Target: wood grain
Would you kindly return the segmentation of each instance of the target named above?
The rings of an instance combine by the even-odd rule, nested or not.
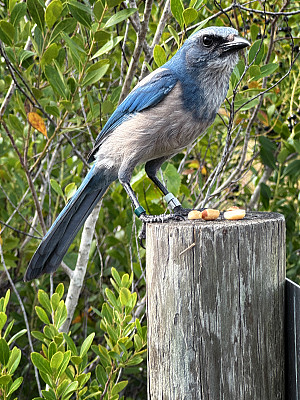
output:
[[[285,271],[285,225],[283,216],[275,213],[248,213],[245,219],[238,221],[219,220],[210,222],[198,221],[173,222],[166,224],[147,224],[147,284],[148,302],[147,306],[148,320],[148,400],[269,400],[284,399],[284,293]]]

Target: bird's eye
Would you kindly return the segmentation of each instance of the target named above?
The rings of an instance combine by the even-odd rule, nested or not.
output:
[[[211,47],[213,45],[214,41],[212,37],[207,35],[204,35],[202,41],[203,41],[203,45],[206,47]]]

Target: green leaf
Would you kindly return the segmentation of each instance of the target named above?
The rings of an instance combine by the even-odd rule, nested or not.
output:
[[[5,295],[2,309],[1,311],[6,312],[6,308],[8,304],[10,296],[10,289],[8,289]]]
[[[72,354],[73,355],[77,355],[77,349],[71,337],[65,333],[63,333],[63,338],[64,336],[65,341],[67,344],[69,350],[71,350]]]
[[[259,97],[248,102],[244,99],[236,101],[235,102],[234,104],[235,110],[241,107],[240,110],[241,111],[249,110],[250,109],[257,105],[259,102]],[[242,105],[245,104],[244,106]]]
[[[54,391],[52,391],[54,390],[50,388],[47,390],[42,390],[42,393],[45,399],[48,400],[57,400],[57,398]]]
[[[86,5],[75,0],[68,0],[67,4],[70,12],[75,19],[80,23],[85,26],[89,28],[91,28],[92,21],[91,16],[91,8],[87,7]]]
[[[193,8],[188,8],[183,11],[183,19],[185,23],[186,27],[187,26],[197,19],[198,16],[198,12]]]
[[[8,346],[5,340],[6,339],[0,338],[0,363],[4,366],[6,365],[9,359],[10,355],[10,351]]]
[[[90,372],[88,373],[83,373],[79,375],[78,375],[77,379],[79,384],[79,388],[83,387],[87,382],[90,378],[91,374]]]
[[[61,327],[67,318],[67,310],[65,304],[63,300],[61,300],[54,314],[54,324],[58,330]]]
[[[50,314],[52,313],[52,309],[49,297],[47,293],[43,290],[40,289],[38,292],[38,300],[42,307]]]
[[[167,184],[168,190],[176,196],[178,194],[181,183],[181,177],[178,173],[177,170],[173,164],[168,163],[166,167],[163,171],[164,177]]]
[[[71,39],[66,33],[62,32],[61,35],[64,40],[69,47],[72,57],[73,60],[76,66],[77,70],[80,70],[82,67],[82,60],[80,54],[79,55],[80,52],[85,54],[84,50],[74,41],[76,40]]]
[[[250,28],[251,40],[253,42],[255,41],[259,32],[259,28],[258,25],[256,25],[252,23]]]
[[[76,366],[81,364],[83,360],[82,357],[78,356],[71,356],[71,361],[75,366],[76,364]]]
[[[62,78],[57,69],[51,66],[47,65],[46,67],[45,65],[45,74],[51,86],[55,92],[63,98],[66,99],[67,97],[66,93],[67,89],[66,85]]]
[[[6,339],[10,332],[14,324],[14,320],[10,321],[5,330],[3,335],[1,336],[5,339]],[[7,341],[8,345],[10,345],[9,342],[8,343]]]
[[[59,52],[59,48],[56,43],[52,43],[45,51],[41,59],[42,66],[43,65],[52,63],[50,62],[57,57]]]
[[[67,387],[64,392],[63,399],[67,399],[69,394],[70,394],[76,391],[76,390],[78,386],[78,381],[73,381],[75,382],[70,383]]]
[[[260,185],[260,198],[262,202],[265,209],[268,209],[269,207],[269,201],[271,198],[271,190],[269,186],[262,182]]]
[[[61,34],[63,31],[66,35],[67,34],[73,33],[76,28],[77,22],[75,19],[76,18],[66,18],[61,21],[58,22],[51,33],[50,39],[49,41],[50,43],[56,41],[57,39]]]
[[[60,282],[56,288],[55,293],[58,294],[59,298],[59,300],[63,297],[64,293],[64,285],[61,281],[61,284]]]
[[[60,377],[65,371],[69,363],[71,356],[71,351],[69,350],[64,353],[64,357],[62,362],[60,366],[58,371],[57,372],[57,376]]]
[[[48,360],[52,360],[51,359],[53,356],[57,351],[57,346],[55,342],[53,341],[52,341],[49,346],[48,349]]]
[[[19,63],[22,64],[22,62],[31,57],[35,55],[35,53],[31,51],[21,49],[19,53]],[[22,4],[24,4],[23,2]]]
[[[104,388],[108,378],[106,373],[105,370],[102,365],[97,365],[96,370],[96,376],[97,380],[103,388]]]
[[[113,307],[118,308],[118,306],[119,306],[116,298],[113,292],[108,288],[106,288],[105,291],[106,297],[107,295],[108,300]]]
[[[262,41],[260,40],[256,40],[252,45],[249,51],[248,56],[249,64],[254,60],[256,65],[259,65],[264,57],[265,47]]]
[[[178,34],[174,28],[170,25],[168,25],[168,29],[170,33],[174,38],[179,48],[180,44],[180,40]]]
[[[66,200],[68,201],[75,193],[77,189],[77,187],[75,183],[73,182],[69,184],[65,187],[65,192]]]
[[[115,7],[119,5],[122,1],[123,0],[106,0],[107,6],[111,8],[111,7]]]
[[[131,297],[131,293],[128,289],[123,287],[120,291],[120,299],[122,306],[127,306],[129,304]]]
[[[69,382],[70,381],[66,379],[62,381],[57,388],[57,395],[58,395],[60,399],[68,386]]]
[[[17,390],[22,383],[23,381],[23,377],[20,377],[16,379],[12,384],[9,389],[9,391],[7,395],[7,398],[14,392]]]
[[[283,175],[285,176],[287,175],[291,177],[297,178],[300,174],[300,160],[294,160],[289,163],[284,170],[284,171]]]
[[[13,114],[9,114],[9,119],[8,117],[9,123],[15,132],[20,135],[23,135],[24,126],[20,120],[17,116]]]
[[[85,353],[86,354],[90,347],[93,341],[95,334],[95,332],[93,332],[85,339],[80,349],[80,357],[84,357]]]
[[[42,342],[45,340],[45,335],[39,331],[32,331],[31,333],[33,337],[37,339]]]
[[[143,361],[143,357],[142,357],[138,355],[134,355],[127,363],[126,361],[126,366],[134,366],[139,364]]]
[[[52,357],[50,363],[50,367],[53,369],[58,370],[60,366],[63,361],[64,355],[61,351],[57,351]]]
[[[21,19],[26,15],[27,7],[26,3],[24,3],[23,2],[15,5],[12,10],[10,20],[14,27],[16,27]]]
[[[104,64],[106,65],[102,65],[99,69],[95,70],[94,69],[87,72],[84,79],[83,78],[82,86],[86,86],[91,85],[96,82],[97,82],[104,76],[107,71],[109,67],[109,64]]]
[[[274,153],[277,147],[276,146],[271,140],[264,136],[260,136],[259,138],[260,146],[260,156],[263,163],[263,164],[268,166],[273,169],[277,168],[276,167],[276,160],[274,156]]]
[[[6,367],[9,374],[13,374],[20,362],[21,358],[21,350],[16,347],[14,347],[10,353],[10,356]]]
[[[7,316],[4,312],[0,312],[0,333],[3,328],[7,320]]]
[[[123,36],[118,36],[110,40],[103,46],[98,50],[92,58],[93,59],[102,55],[109,52],[110,51],[123,39]]]
[[[51,376],[52,372],[51,370],[49,361],[44,358],[40,353],[34,352],[32,353],[31,354],[31,359],[33,363],[38,369],[40,371]]]
[[[27,331],[27,329],[24,329],[18,332],[14,335],[12,336],[8,342],[8,345],[10,345],[20,337],[24,335]]]
[[[274,63],[270,63],[265,65],[264,65],[260,68],[261,74],[255,79],[259,79],[263,77],[268,76],[274,73],[278,68],[279,67],[278,64]]]
[[[27,0],[27,6],[30,14],[32,18],[37,25],[43,33],[44,24],[44,22],[45,14],[44,9],[39,0]]]
[[[119,393],[120,392],[127,386],[128,382],[127,380],[125,381],[121,381],[114,385],[113,389],[112,387],[111,395],[114,395]]]
[[[47,6],[45,14],[45,20],[47,25],[50,30],[54,24],[58,19],[60,16],[62,12],[63,7],[61,1],[59,0],[52,0],[48,6]]]
[[[158,67],[160,67],[164,64],[166,63],[166,55],[164,49],[159,45],[155,45],[153,53],[154,60]]]
[[[2,20],[1,22],[0,20],[0,39],[7,44],[10,45],[13,43],[15,34],[15,30],[14,26],[10,23],[6,21]]]
[[[136,12],[138,10],[135,8],[128,8],[118,12],[108,19],[103,28],[104,29],[115,25],[125,20],[130,16]]]
[[[0,376],[0,386],[2,385],[6,385],[10,383],[12,380],[11,376],[7,374],[2,374],[4,375]]]
[[[171,11],[174,17],[182,28],[183,28],[184,24],[183,13],[184,9],[183,4],[181,0],[171,0]]]
[[[111,273],[113,278],[117,284],[119,288],[120,287],[121,287],[122,282],[119,274],[117,270],[113,267],[111,269]]]
[[[51,297],[51,300],[50,300],[53,311],[55,311],[56,310],[58,306],[60,301],[60,298],[59,294],[55,292]]]
[[[52,188],[53,188],[56,193],[64,198],[63,192],[60,185],[53,179],[50,179],[50,183]]]

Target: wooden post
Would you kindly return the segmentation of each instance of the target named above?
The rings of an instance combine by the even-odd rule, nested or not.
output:
[[[300,286],[286,278],[286,301],[285,324],[286,358],[286,392],[287,400],[300,400]]]
[[[283,216],[276,213],[248,213],[245,219],[238,221],[219,220],[210,222],[198,221],[172,222],[168,224],[147,224],[147,235],[148,355],[148,400],[284,400],[284,294],[285,272],[285,225]]]

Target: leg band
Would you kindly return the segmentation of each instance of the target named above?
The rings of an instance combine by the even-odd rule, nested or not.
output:
[[[137,207],[134,211],[134,212],[138,218],[139,216],[140,218],[140,215],[146,212],[144,208],[141,206]]]
[[[180,206],[181,206],[181,204],[177,198],[171,193],[168,193],[168,194],[164,196],[164,198],[168,204],[171,208],[173,211],[175,207]]]

